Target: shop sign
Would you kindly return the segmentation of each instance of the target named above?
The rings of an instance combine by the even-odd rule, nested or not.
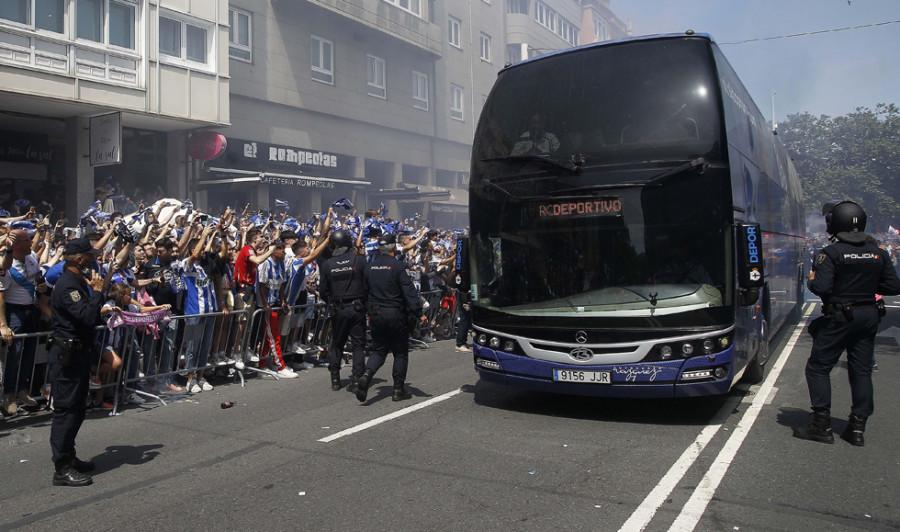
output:
[[[330,189],[336,188],[334,182],[318,180],[314,178],[305,178],[301,176],[294,177],[290,176],[261,175],[260,178],[260,183],[272,185],[282,185],[311,188]]]
[[[350,160],[348,156],[317,150],[277,145],[262,142],[233,139],[234,148],[229,147],[227,151],[230,160],[257,168],[277,168],[293,170],[301,169],[306,170],[312,169],[325,171],[330,175],[339,175],[345,173],[345,169],[350,168]]]
[[[90,166],[100,166],[118,164],[122,163],[122,138],[121,111],[95,116],[89,119],[90,128]]]
[[[0,134],[0,161],[27,163],[39,163],[46,164],[54,161],[54,148],[50,147],[47,142],[46,137],[38,135],[33,136],[19,134],[11,135],[5,134]]]

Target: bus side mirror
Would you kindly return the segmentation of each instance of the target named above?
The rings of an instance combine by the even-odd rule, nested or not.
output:
[[[739,291],[739,304],[745,307],[753,305],[758,301],[760,293],[760,288],[741,288]]]

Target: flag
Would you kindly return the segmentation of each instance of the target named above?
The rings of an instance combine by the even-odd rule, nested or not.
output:
[[[193,204],[191,200],[185,200],[181,205],[180,209],[186,209],[191,212],[194,208]]]
[[[382,217],[386,215],[387,211],[387,209],[384,202],[380,202],[380,204],[379,213]]]
[[[0,217],[10,217],[10,213],[6,210],[2,208],[0,208]]]
[[[14,204],[15,207],[20,214],[30,206],[31,204],[30,200],[22,198],[15,201]]]
[[[277,199],[276,197],[275,202],[275,209],[282,208],[286,211],[290,209],[288,200]]]
[[[352,210],[354,207],[353,203],[347,198],[342,198],[330,204],[333,207],[342,207],[348,210]]]

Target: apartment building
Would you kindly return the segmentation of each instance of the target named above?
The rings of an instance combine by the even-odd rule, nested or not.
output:
[[[14,200],[22,198],[54,205],[52,210],[73,220],[94,200],[95,187],[108,182],[117,183],[128,194],[157,190],[179,198],[188,197],[199,166],[186,152],[188,136],[199,128],[226,126],[229,120],[228,0],[10,0],[0,3],[0,202],[10,211]]]

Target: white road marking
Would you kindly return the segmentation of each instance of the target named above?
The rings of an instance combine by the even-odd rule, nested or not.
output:
[[[692,532],[702,517],[717,488],[734,459],[743,442],[746,438],[773,390],[777,380],[805,326],[805,322],[811,311],[811,306],[804,314],[803,319],[795,328],[790,339],[782,352],[786,354],[780,357],[763,383],[755,399],[747,409],[724,446],[672,525],[669,530],[680,532]]]
[[[656,486],[648,495],[619,530],[623,532],[638,532],[645,529],[661,506],[667,501],[669,496],[711,440],[719,430],[724,422],[741,400],[736,398],[727,402],[682,454]],[[775,374],[775,378],[770,379],[773,384],[787,357],[783,357],[771,370],[770,375]],[[786,349],[791,349],[805,323],[803,319],[795,331]],[[765,389],[765,384],[770,382],[768,378],[755,396],[757,401],[764,394],[768,395],[771,387]],[[804,315],[804,319],[812,310],[815,305],[808,305]],[[767,398],[762,398],[761,402],[766,402]]]
[[[328,443],[338,439],[361,431],[424,408],[448,399],[462,392],[461,388],[416,404],[356,426],[336,433],[318,440],[320,442]]]

